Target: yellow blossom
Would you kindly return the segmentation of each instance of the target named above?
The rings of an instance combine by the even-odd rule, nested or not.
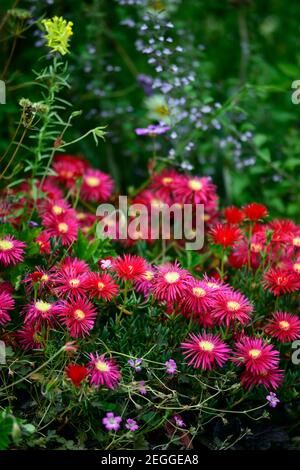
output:
[[[63,55],[69,52],[68,47],[69,38],[73,35],[72,28],[74,22],[67,21],[62,17],[55,16],[50,19],[44,19],[42,22],[46,30],[45,38],[47,39],[47,46],[52,49],[53,52],[58,52]]]

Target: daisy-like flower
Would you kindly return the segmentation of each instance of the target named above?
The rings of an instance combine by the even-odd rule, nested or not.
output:
[[[53,275],[39,267],[35,267],[35,271],[27,275],[23,281],[23,282],[26,286],[26,291],[30,292],[34,291],[32,290],[36,288],[39,295],[45,288],[49,288],[52,286],[53,280]]]
[[[128,418],[126,421],[125,428],[130,431],[133,432],[139,429],[139,427],[137,423],[134,419]]]
[[[245,365],[247,371],[249,371],[254,374],[259,374],[268,370],[276,368],[279,362],[279,352],[273,348],[272,344],[266,344],[261,338],[247,337],[244,336],[235,346],[235,356],[232,361],[240,365]]]
[[[23,260],[24,248],[26,244],[14,238],[13,236],[8,235],[0,238],[0,264],[3,264],[5,266],[17,264]]]
[[[210,304],[211,308],[211,314],[218,324],[224,323],[227,327],[228,326],[236,321],[244,325],[249,323],[250,317],[253,311],[253,307],[252,306],[246,297],[239,293],[232,290],[225,290],[216,293],[211,300]]]
[[[298,273],[292,272],[278,268],[272,268],[264,274],[263,283],[264,288],[269,290],[276,296],[292,292],[298,290],[300,287],[300,283]]]
[[[15,304],[14,300],[8,292],[4,291],[0,293],[0,325],[3,326],[7,324],[11,319],[9,313],[8,315],[8,311],[12,310],[14,308],[14,304]]]
[[[298,316],[285,312],[280,311],[275,313],[273,317],[266,326],[265,331],[273,337],[284,343],[293,341],[300,338],[300,320]]]
[[[76,276],[89,272],[89,268],[88,264],[84,261],[80,259],[76,258],[66,257],[61,264],[60,264],[58,269],[63,271],[66,274],[72,274]]]
[[[176,372],[177,368],[177,365],[175,361],[172,358],[168,360],[165,363],[166,370],[167,374],[172,375]]]
[[[54,323],[57,315],[59,311],[59,307],[58,303],[54,302],[55,303],[48,302],[40,299],[33,302],[28,306],[25,309],[26,312],[24,322],[36,325],[40,327],[44,323],[49,324],[51,327]]]
[[[83,200],[99,202],[108,200],[111,195],[113,188],[113,181],[109,175],[98,170],[88,169],[83,176],[83,180],[82,185],[80,191],[80,195]]]
[[[200,315],[209,310],[212,293],[214,292],[214,289],[210,288],[204,280],[199,280],[192,278],[191,279],[185,291],[184,297],[180,303],[180,307],[182,308],[184,314],[191,315]]]
[[[240,209],[234,206],[231,206],[224,209],[224,215],[226,220],[228,224],[239,224],[244,220],[245,216],[244,212]]]
[[[120,278],[125,281],[128,280],[132,281],[141,280],[145,274],[147,270],[147,266],[146,262],[142,257],[128,254],[124,254],[123,256],[120,256],[113,261],[113,269]]]
[[[43,220],[43,224],[46,228],[46,233],[51,237],[55,237],[60,238],[63,246],[67,246],[74,242],[77,238],[78,228],[79,225],[74,212],[72,211],[67,211],[60,215],[49,214],[45,214]]]
[[[267,390],[272,389],[277,389],[282,382],[284,376],[283,371],[277,368],[270,369],[262,370],[257,373],[252,373],[251,371],[247,370],[244,371],[240,378],[242,384],[245,388],[250,389],[256,386],[263,385]]]
[[[255,222],[266,217],[268,214],[267,208],[264,205],[256,203],[251,203],[242,207],[242,209],[244,213],[246,218],[251,221],[255,221]]]
[[[152,285],[152,281],[154,277],[155,273],[154,269],[150,266],[147,266],[147,268],[143,276],[139,279],[135,281],[135,290],[140,293],[141,293],[145,296],[143,297],[148,297],[151,290]]]
[[[158,198],[168,203],[171,202],[171,195],[176,186],[176,181],[181,175],[177,173],[173,170],[168,169],[164,169],[161,173],[152,175],[152,180],[149,187]]]
[[[63,325],[65,325],[68,330],[71,337],[73,338],[84,337],[85,335],[89,335],[90,330],[93,328],[95,320],[97,315],[97,311],[91,302],[87,299],[78,297],[78,298],[71,299],[68,301],[62,301],[59,306],[59,316]]]
[[[159,301],[175,302],[181,299],[185,292],[191,280],[191,276],[189,272],[184,269],[180,268],[179,262],[173,263],[168,263],[158,266],[152,283],[152,292],[156,299],[161,300]]]
[[[233,247],[237,241],[241,238],[241,232],[239,228],[235,225],[217,223],[217,224],[213,226],[210,232],[210,238],[214,244],[220,245],[224,248]]]
[[[175,200],[185,203],[203,204],[211,206],[215,205],[215,202],[217,198],[215,185],[211,182],[210,178],[204,177],[186,177],[181,175],[176,181],[176,185],[174,191]]]
[[[229,347],[220,339],[219,335],[213,335],[213,334],[204,332],[204,333],[195,335],[190,333],[188,341],[181,344],[181,348],[184,349],[183,353],[189,361],[187,365],[192,365],[196,368],[201,368],[204,370],[210,370],[217,365],[217,366],[222,367],[229,357],[230,353]]]
[[[104,355],[99,356],[97,352],[94,354],[90,353],[90,361],[88,365],[88,369],[91,375],[90,381],[91,385],[95,386],[99,386],[103,385],[111,389],[116,388],[121,378],[118,366],[112,359],[106,359]]]
[[[114,280],[109,274],[103,273],[99,273],[91,272],[88,276],[85,284],[89,294],[92,297],[96,297],[103,300],[108,301],[117,296],[119,290],[118,286]]]
[[[69,378],[76,387],[80,387],[80,386],[82,382],[88,375],[88,369],[84,366],[77,364],[69,364],[65,369],[66,374],[68,378]]]
[[[119,416],[115,416],[114,413],[110,412],[108,412],[104,418],[102,420],[103,425],[105,426],[106,430],[111,431],[118,431],[120,428],[120,423],[122,422],[122,418]]]
[[[88,274],[84,273],[78,274],[75,268],[71,268],[67,270],[62,269],[58,271],[54,277],[54,290],[55,294],[59,297],[66,295],[69,297],[73,297],[84,296],[86,291],[86,283],[88,278]]]
[[[55,178],[58,182],[62,184],[68,188],[71,188],[75,186],[77,180],[82,177],[84,173],[89,167],[88,163],[82,158],[76,156],[70,155],[60,154],[55,157],[53,168],[56,174]]]
[[[271,408],[275,408],[280,401],[277,397],[275,393],[274,392],[270,392],[269,395],[266,396],[266,400],[268,401]]]
[[[16,337],[21,348],[21,349],[26,350],[40,349],[43,347],[44,339],[41,334],[40,327],[36,325],[29,323],[25,323],[21,330],[16,331]]]
[[[71,207],[68,202],[63,199],[53,200],[49,200],[49,199],[45,201],[44,200],[39,209],[39,212],[41,212],[42,216],[45,214],[49,214],[49,213],[57,216],[65,213],[71,210]],[[42,218],[42,224],[43,222],[43,217]]]

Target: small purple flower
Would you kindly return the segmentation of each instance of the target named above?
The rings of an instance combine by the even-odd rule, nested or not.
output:
[[[143,360],[140,358],[138,358],[134,360],[129,358],[128,363],[136,372],[140,372],[142,368],[141,365]]]
[[[28,222],[29,227],[34,228],[39,226],[40,225],[36,222],[31,220],[31,221]]]
[[[138,391],[139,389],[140,394],[145,395],[147,394],[147,391],[145,385],[145,381],[140,381],[138,387]]]
[[[121,424],[122,418],[119,416],[115,416],[114,413],[110,412],[109,411],[106,415],[106,417],[102,419],[102,423],[103,423],[106,429],[106,430],[111,431],[111,430],[118,431],[120,427],[120,422]]]
[[[112,261],[109,259],[103,259],[99,261],[100,267],[103,269],[109,269],[112,265]]]
[[[163,134],[170,130],[170,128],[169,126],[157,125],[149,125],[148,127],[144,128],[139,128],[135,129],[136,134],[139,135],[145,135],[153,137],[159,135]]]
[[[130,431],[136,431],[139,427],[136,422],[136,421],[130,418],[126,420],[125,428]]]
[[[153,93],[153,88],[152,86],[153,82],[152,78],[146,75],[142,74],[139,74],[137,78],[138,81],[142,87],[144,91],[144,92],[147,96],[151,96]]]
[[[175,424],[179,427],[183,428],[187,426],[186,425],[182,419],[179,415],[174,415],[173,418],[175,422]]]
[[[273,392],[269,392],[271,393],[267,396],[266,397],[267,401],[269,402],[269,406],[273,408],[275,408],[280,401],[277,397],[275,393]]]
[[[169,359],[169,360],[165,362],[166,370],[167,373],[171,375],[175,373],[177,368],[177,364],[176,363],[173,359]]]

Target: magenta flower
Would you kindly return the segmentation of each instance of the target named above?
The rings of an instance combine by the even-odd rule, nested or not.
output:
[[[266,398],[269,403],[270,407],[275,408],[280,401],[277,397],[275,392],[270,392],[269,395],[266,396]]]
[[[108,412],[107,414],[106,412],[106,417],[103,418],[102,421],[107,431],[118,431],[120,427],[120,422],[121,424],[122,418],[119,416],[115,416],[114,413],[110,412]]]
[[[3,238],[0,238],[0,264],[7,266],[11,264],[16,264],[23,260],[24,247],[27,245],[11,236],[8,235]]]
[[[125,428],[130,431],[134,432],[134,431],[138,430],[139,426],[137,425],[136,421],[130,418],[126,420]]]
[[[181,415],[174,415],[173,418],[175,423],[178,427],[182,428],[186,427],[186,425],[180,416]]]
[[[104,385],[111,389],[116,388],[121,377],[118,366],[112,359],[105,359],[104,355],[99,356],[97,352],[94,354],[90,353],[90,361],[88,365],[89,372],[91,375],[91,380],[90,378],[91,385],[98,387],[99,386]]]
[[[188,341],[181,344],[181,348],[185,350],[184,353],[187,359],[189,360],[188,365],[192,365],[196,368],[201,368],[204,370],[210,370],[217,365],[217,366],[222,367],[224,363],[228,360],[230,354],[230,350],[226,344],[220,339],[219,335],[213,335],[212,333],[204,333],[195,335],[190,333]]]
[[[169,360],[165,362],[166,370],[166,371],[169,375],[173,375],[176,371],[177,369],[177,365],[175,361],[173,359],[169,359]]]

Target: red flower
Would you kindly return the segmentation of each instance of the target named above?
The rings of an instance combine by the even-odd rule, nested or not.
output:
[[[131,280],[131,281],[135,280],[142,279],[145,274],[147,270],[147,264],[145,260],[141,257],[135,255],[125,254],[119,257],[113,261],[113,268],[116,273],[121,279],[126,280]]]
[[[214,335],[206,332],[197,335],[193,334],[189,334],[189,340],[181,344],[181,348],[185,350],[183,354],[189,359],[188,365],[194,365],[194,368],[199,368],[211,370],[217,364],[220,368],[228,359],[230,354],[230,350],[226,344],[220,339],[219,335]]]
[[[230,225],[218,223],[212,228],[210,232],[210,236],[214,244],[223,245],[223,248],[232,247],[241,237],[241,232],[239,228],[233,225]]]
[[[90,296],[105,299],[103,300],[109,301],[118,294],[119,288],[112,277],[108,274],[104,273],[102,274],[93,272],[89,274],[85,284],[86,287]]]
[[[65,371],[68,377],[76,387],[80,387],[81,383],[88,375],[88,369],[84,366],[77,364],[69,364],[65,369]]]
[[[239,224],[244,220],[245,216],[244,212],[240,209],[234,206],[232,206],[224,209],[224,213],[227,223],[232,224]]]
[[[267,208],[264,205],[256,203],[250,203],[242,208],[244,212],[246,218],[250,220],[251,221],[257,221],[266,217],[268,214]]]
[[[276,296],[292,292],[299,289],[300,285],[299,278],[298,274],[294,272],[290,272],[279,268],[272,268],[265,273],[263,280],[263,285],[265,289],[268,289]]]
[[[273,349],[273,345],[265,344],[261,338],[257,338],[243,337],[236,345],[235,357],[233,361],[240,365],[245,365],[246,369],[252,373],[257,375],[270,369],[276,368],[279,362],[279,352]]]
[[[300,320],[298,316],[294,315],[284,312],[275,312],[273,319],[270,320],[266,327],[265,331],[273,337],[277,339],[282,342],[288,342],[293,341],[300,338]]]
[[[38,237],[36,239],[36,243],[39,245],[40,251],[43,254],[50,254],[51,250],[50,240],[50,236],[46,231],[42,231]]]

